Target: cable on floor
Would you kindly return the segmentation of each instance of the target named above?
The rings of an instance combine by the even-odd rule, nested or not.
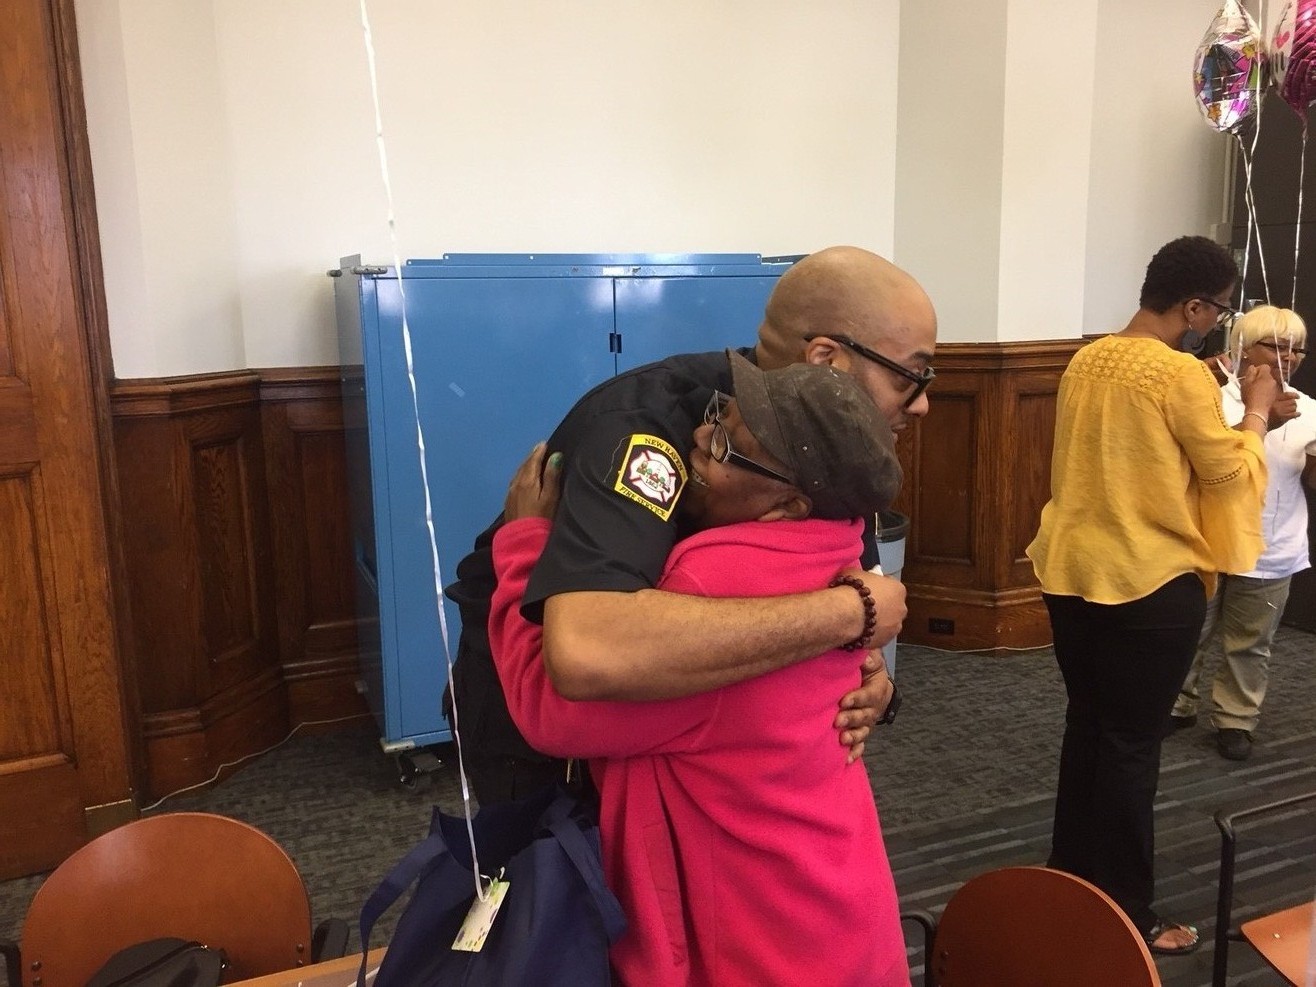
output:
[[[138,810],[143,814],[157,808],[167,800],[179,795],[208,786],[218,780],[224,769],[238,766],[249,760],[262,756],[273,751],[287,743],[302,727],[337,724],[371,716],[370,712],[366,712],[327,720],[303,721],[294,726],[284,738],[267,748],[244,756],[234,761],[221,764],[210,778],[167,794],[155,802]]]

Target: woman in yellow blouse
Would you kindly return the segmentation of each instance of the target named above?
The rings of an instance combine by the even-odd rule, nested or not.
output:
[[[1086,346],[1073,358],[1060,383],[1049,501],[1042,512],[1040,530],[1028,549],[1050,614],[1056,656],[1068,695],[1049,865],[1078,875],[1101,887],[1123,908],[1155,953],[1185,953],[1199,944],[1195,927],[1164,920],[1153,909],[1153,802],[1158,780],[1161,742],[1175,697],[1193,656],[1217,572],[1250,570],[1262,550],[1260,517],[1266,470],[1261,440],[1281,384],[1263,368],[1253,368],[1241,382],[1246,415],[1234,430],[1224,422],[1218,388],[1208,368],[1190,354],[1214,326],[1232,321],[1231,294],[1239,275],[1228,251],[1204,237],[1183,237],[1160,248],[1147,268],[1137,313],[1123,330]]]

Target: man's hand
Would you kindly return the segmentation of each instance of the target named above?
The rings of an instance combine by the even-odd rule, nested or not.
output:
[[[542,517],[551,519],[555,513],[560,496],[562,456],[559,452],[551,455],[545,465],[546,444],[541,442],[534,447],[529,456],[518,469],[509,486],[504,505],[504,517],[507,522],[526,517]]]
[[[847,763],[852,763],[863,755],[866,740],[873,727],[884,714],[894,692],[894,686],[889,676],[880,650],[874,650],[867,653],[861,667],[861,684],[859,688],[845,695],[840,702],[840,711],[834,721],[834,728],[838,730],[841,745],[849,747]]]

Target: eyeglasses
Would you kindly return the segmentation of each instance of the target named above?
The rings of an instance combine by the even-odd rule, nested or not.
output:
[[[874,362],[912,382],[914,386],[913,392],[906,398],[903,407],[907,408],[911,406],[936,378],[934,368],[928,367],[920,374],[911,370],[844,335],[820,333],[803,336],[804,341],[808,342],[821,337],[830,339],[848,348],[867,359]]]
[[[1240,314],[1230,307],[1210,298],[1201,296],[1190,299],[1208,304],[1216,308],[1218,312],[1215,323],[1227,330],[1231,328],[1235,320]]]
[[[721,392],[715,390],[704,412],[704,424],[714,426],[710,440],[710,455],[718,463],[731,464],[761,476],[794,486],[794,480],[737,452],[733,449],[723,420],[730,398]]]
[[[1299,358],[1304,357],[1307,353],[1307,348],[1289,345],[1266,340],[1257,340],[1254,345],[1260,345],[1278,353],[1290,354]]]

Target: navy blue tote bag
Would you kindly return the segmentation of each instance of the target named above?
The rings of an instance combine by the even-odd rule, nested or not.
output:
[[[357,987],[364,987],[365,957],[373,924],[414,882],[417,887],[401,916],[372,987],[449,987],[454,984],[487,987],[606,987],[609,983],[608,947],[624,932],[627,924],[619,903],[604,882],[597,826],[592,809],[564,789],[549,787],[522,801],[481,807],[472,821],[481,871],[488,876],[502,875],[510,887],[480,952],[464,952],[451,948],[476,896],[465,819],[434,810],[429,835],[398,863],[363,906],[360,922],[363,962]]]

